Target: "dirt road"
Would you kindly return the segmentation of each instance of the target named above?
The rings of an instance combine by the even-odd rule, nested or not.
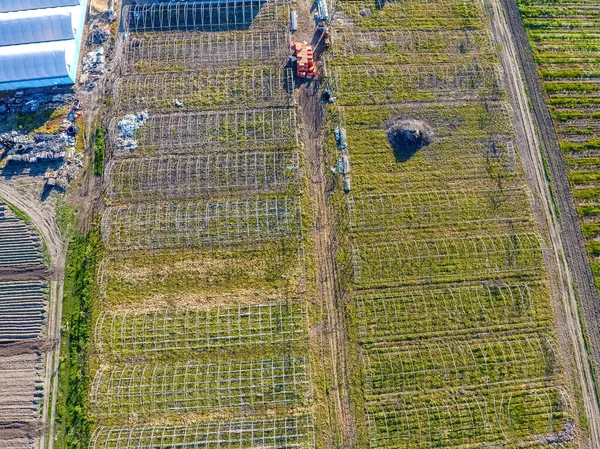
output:
[[[66,245],[60,235],[56,221],[55,210],[53,202],[41,203],[33,196],[22,193],[4,181],[0,186],[0,196],[17,207],[29,216],[32,222],[41,234],[49,253],[51,278],[50,283],[50,298],[48,306],[47,341],[55,343],[49,346],[45,356],[44,391],[44,398],[42,420],[42,427],[45,431],[40,437],[40,449],[53,448],[54,416],[58,384],[59,350],[61,318],[62,314],[62,300],[66,250]]]
[[[500,56],[511,101],[519,148],[529,186],[540,200],[540,206],[544,213],[550,239],[549,271],[556,274],[557,281],[554,296],[563,313],[559,317],[558,324],[568,339],[577,376],[583,392],[583,401],[590,428],[589,445],[593,448],[600,448],[600,411],[596,398],[595,387],[580,323],[577,296],[577,292],[584,302],[596,301],[595,290],[590,293],[590,276],[586,273],[587,257],[573,204],[560,150],[544,100],[536,68],[515,1],[511,0],[491,0],[493,15],[490,19],[494,39],[501,49]],[[557,215],[552,199],[550,188],[546,179],[538,138],[535,132],[534,122],[540,127],[542,142],[546,151],[561,219]],[[535,120],[531,113],[520,70],[519,63],[522,67],[535,114]]]
[[[348,449],[352,448],[355,436],[354,425],[351,413],[347,374],[346,358],[347,338],[344,321],[344,311],[341,298],[336,289],[337,284],[334,260],[334,246],[335,226],[332,219],[332,213],[326,199],[326,191],[328,187],[326,172],[326,158],[323,133],[325,117],[318,80],[311,83],[302,85],[300,89],[298,118],[301,131],[301,139],[304,145],[309,182],[309,194],[313,208],[315,225],[311,232],[311,236],[315,243],[316,249],[318,276],[317,292],[319,301],[323,303],[327,311],[327,327],[323,336],[328,343],[332,368],[332,396],[335,403],[335,412],[341,447]]]

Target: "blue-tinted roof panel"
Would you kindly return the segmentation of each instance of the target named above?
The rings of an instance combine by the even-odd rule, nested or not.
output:
[[[65,6],[73,6],[80,5],[80,0],[0,0],[0,13],[5,12],[9,12],[29,10],[33,9],[50,8]]]

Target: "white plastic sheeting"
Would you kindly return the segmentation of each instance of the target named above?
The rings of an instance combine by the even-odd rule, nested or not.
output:
[[[65,6],[71,6],[80,5],[80,0],[0,0],[0,13],[4,12],[21,11],[44,8],[51,8]]]
[[[80,12],[78,7],[62,7],[64,8],[33,10],[29,11],[4,13],[0,13],[0,46],[16,45],[21,44],[44,42],[74,39],[76,35],[76,30],[79,26],[79,18]]]
[[[34,80],[39,79],[65,77],[69,76],[70,70],[69,64],[75,63],[75,40],[70,41],[52,42],[6,47],[0,47],[0,83],[23,80]]]

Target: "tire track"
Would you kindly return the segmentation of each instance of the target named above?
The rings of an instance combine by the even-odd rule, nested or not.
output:
[[[315,226],[311,233],[315,242],[317,257],[318,283],[317,287],[318,299],[324,303],[327,311],[327,329],[325,338],[328,342],[332,366],[332,398],[335,404],[336,417],[341,447],[348,449],[353,448],[356,432],[350,405],[348,381],[348,370],[345,351],[348,345],[345,325],[343,304],[336,288],[337,281],[334,257],[334,225],[331,211],[326,199],[327,178],[326,173],[326,158],[323,133],[324,113],[318,81],[300,86],[300,107],[298,116],[303,133],[302,140],[304,144],[308,163],[309,193],[314,209]]]

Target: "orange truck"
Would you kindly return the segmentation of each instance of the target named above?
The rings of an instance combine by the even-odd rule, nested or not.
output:
[[[305,41],[301,42],[296,42],[292,44],[292,48],[294,51],[297,66],[296,71],[297,77],[310,79],[316,77],[317,70],[314,59],[313,47]]]

